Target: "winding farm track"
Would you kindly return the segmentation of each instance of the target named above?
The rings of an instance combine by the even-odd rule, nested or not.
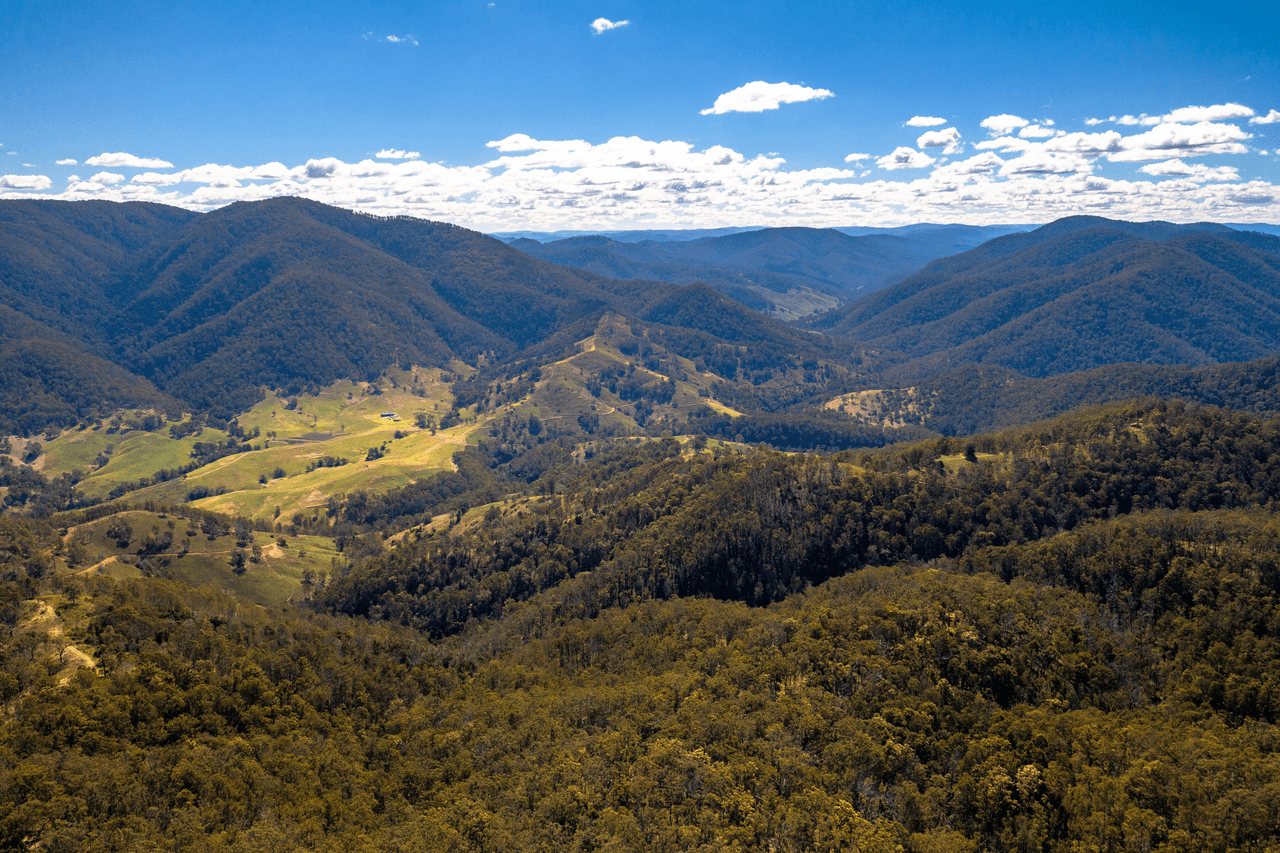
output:
[[[91,656],[70,643],[63,643],[63,621],[45,601],[30,600],[24,604],[33,605],[31,611],[22,621],[21,630],[33,632],[43,632],[49,637],[49,644],[55,648],[63,666],[58,675],[58,682],[60,686],[66,685],[80,668],[96,668],[96,662]]]

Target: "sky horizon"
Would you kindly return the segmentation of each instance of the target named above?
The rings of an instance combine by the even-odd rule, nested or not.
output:
[[[209,210],[235,202],[291,194],[373,214],[421,216],[486,231],[597,231],[785,225],[894,226],[924,222],[1037,223],[1075,214],[1174,222],[1280,223],[1280,18],[1267,4],[1048,3],[1035,6],[989,2],[948,9],[921,2],[873,5],[797,3],[682,4],[636,0],[447,0],[425,3],[85,3],[15,0],[0,11],[0,198],[139,200]]]

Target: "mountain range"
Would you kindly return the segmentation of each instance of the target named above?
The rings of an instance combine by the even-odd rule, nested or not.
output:
[[[6,343],[50,351],[78,351],[87,366],[84,382],[111,375],[88,392],[68,376],[52,397],[92,398],[120,404],[166,395],[225,418],[249,408],[265,387],[289,389],[323,386],[339,378],[372,379],[394,364],[436,367],[504,358],[584,322],[588,330],[608,310],[746,342],[767,343],[799,355],[836,346],[756,313],[707,289],[654,281],[620,280],[539,260],[484,235],[450,225],[407,218],[371,218],[299,199],[281,198],[199,214],[147,204],[6,202],[0,206],[4,240],[0,273],[0,326]],[[25,429],[54,413],[73,422],[88,412],[50,404],[49,394],[18,393],[14,383],[8,405]],[[29,357],[11,354],[0,370],[14,376]],[[127,392],[119,368],[136,377]]]
[[[290,394],[343,379],[372,380],[391,367],[489,364],[484,376],[496,384],[527,369],[532,359],[562,360],[610,314],[621,316],[655,353],[653,364],[685,362],[706,377],[691,385],[748,411],[774,412],[814,406],[860,388],[902,387],[973,364],[1039,378],[1125,363],[1201,366],[1263,358],[1280,350],[1280,237],[1208,224],[1129,223],[1092,217],[1072,217],[1026,232],[1009,233],[909,272],[945,245],[967,245],[988,232],[959,226],[930,226],[854,236],[830,229],[770,228],[682,241],[619,242],[599,235],[552,242],[502,241],[445,223],[365,216],[300,199],[281,198],[198,213],[158,205],[11,201],[0,204],[0,397],[0,429],[23,433],[129,406],[206,411],[224,419],[246,410],[270,387]],[[727,289],[751,303],[759,293],[820,296],[831,310],[786,324],[724,294]],[[843,305],[853,281],[886,276],[892,268],[905,279]],[[688,366],[665,378],[680,382]]]
[[[510,244],[536,257],[617,278],[644,278],[682,283],[703,282],[753,308],[788,321],[836,307],[900,279],[934,259],[964,251],[1012,230],[1015,226],[922,226],[895,229],[775,227],[701,236],[680,235],[676,232],[660,232],[640,240],[641,234],[624,232],[616,235],[575,235],[545,242],[525,237],[510,237]]]

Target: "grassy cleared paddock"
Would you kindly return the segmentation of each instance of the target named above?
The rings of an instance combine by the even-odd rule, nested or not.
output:
[[[325,503],[329,496],[357,490],[385,491],[453,467],[452,457],[487,420],[473,419],[447,430],[418,428],[419,415],[435,424],[452,408],[453,396],[439,369],[390,370],[378,383],[337,382],[314,395],[278,396],[271,393],[237,420],[247,443],[259,449],[226,456],[181,477],[136,489],[122,498],[129,502],[174,505],[191,501],[201,508],[263,520],[287,519]],[[226,432],[205,428],[201,434],[172,439],[167,426],[153,432],[133,431],[107,435],[105,428],[67,431],[46,445],[41,467],[48,476],[73,471],[92,472],[78,486],[87,496],[103,499],[120,483],[135,483],[160,471],[189,465],[196,442],[225,442]],[[107,465],[95,470],[100,454],[108,459]],[[345,460],[346,464],[327,468],[335,460]],[[125,421],[134,413],[121,413]]]
[[[170,437],[167,424],[158,431],[131,430],[110,434],[104,428],[94,429],[67,430],[44,446],[43,474],[53,476],[78,470],[87,474],[77,488],[88,497],[103,498],[118,484],[138,481],[161,470],[178,468],[191,463],[191,452],[197,442],[223,442],[229,436],[223,431],[206,428],[199,434],[177,439]],[[95,470],[95,461],[101,455],[107,456],[108,464]]]
[[[233,531],[219,531],[211,537],[195,522],[178,516],[142,511],[128,511],[69,529],[64,539],[67,553],[81,558],[68,570],[82,574],[100,573],[116,577],[137,577],[143,574],[165,576],[191,585],[230,590],[240,600],[271,606],[307,592],[304,576],[321,583],[344,560],[328,537],[252,532],[240,547]],[[152,554],[139,554],[149,537],[162,542],[167,533],[172,539],[167,548]],[[107,533],[114,528],[117,533],[122,523],[132,532],[125,546]],[[243,573],[234,572],[231,559],[238,550],[246,555]],[[257,563],[250,561],[255,544],[261,552]]]
[[[263,449],[224,458],[187,475],[185,486],[188,494],[199,487],[215,494],[194,500],[193,505],[220,512],[265,520],[286,519],[324,504],[329,496],[358,490],[385,491],[453,467],[452,456],[466,444],[468,435],[484,424],[476,422],[434,432],[416,426],[417,415],[429,415],[435,421],[450,408],[452,397],[438,370],[393,371],[380,385],[340,381],[313,396],[267,397],[238,421],[247,433],[259,432],[253,442],[264,444]],[[348,460],[338,467],[314,467],[327,458]]]

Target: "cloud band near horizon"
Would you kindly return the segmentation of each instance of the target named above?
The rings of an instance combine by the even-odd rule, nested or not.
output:
[[[518,133],[486,144],[497,156],[475,166],[448,166],[418,159],[418,152],[387,148],[358,163],[325,156],[292,166],[276,162],[247,166],[209,164],[176,171],[164,160],[119,153],[89,157],[84,164],[139,171],[132,175],[102,170],[85,179],[72,174],[60,191],[46,175],[0,175],[0,198],[145,200],[205,211],[238,201],[293,194],[378,215],[409,215],[448,221],[481,230],[617,229],[785,224],[820,226],[862,224],[897,225],[923,221],[982,223],[1047,221],[1066,215],[1089,213],[1119,218],[1238,222],[1280,221],[1280,185],[1247,178],[1237,166],[1188,159],[1249,153],[1253,135],[1237,124],[1204,120],[1213,107],[1187,109],[1193,125],[1164,121],[1123,132],[1064,132],[1047,120],[1030,121],[1013,115],[992,116],[979,125],[994,137],[977,142],[973,156],[947,156],[962,145],[956,128],[925,132],[912,142],[938,156],[904,145],[878,158],[862,153],[844,159],[852,163],[873,158],[878,169],[821,168],[789,169],[781,156],[745,155],[719,144],[699,150],[689,142],[618,136],[600,143],[577,140],[540,140]],[[1097,173],[1108,163],[1130,164],[1131,179],[1117,179]]]

